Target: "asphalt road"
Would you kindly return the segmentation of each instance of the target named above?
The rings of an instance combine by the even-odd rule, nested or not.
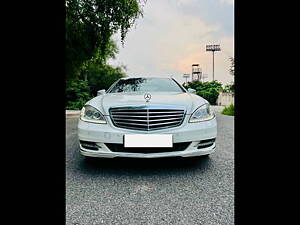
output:
[[[66,119],[66,225],[127,224],[125,225],[146,224],[174,224],[178,225],[199,224],[207,225],[226,224],[234,224],[234,117],[217,114],[218,126],[217,150],[208,157],[195,159],[191,158],[137,159],[127,159],[123,158],[86,160],[79,153],[76,128],[78,119],[74,118]]]

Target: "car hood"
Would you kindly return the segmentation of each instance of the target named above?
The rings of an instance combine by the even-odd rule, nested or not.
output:
[[[109,115],[109,108],[114,107],[130,106],[153,105],[164,105],[185,106],[187,114],[191,114],[195,109],[207,102],[206,100],[199,96],[193,94],[187,93],[167,92],[169,93],[163,92],[156,92],[151,94],[151,99],[147,104],[144,97],[145,93],[110,93],[103,95],[98,96],[92,99],[88,102],[86,104],[94,107],[101,111],[105,115]]]

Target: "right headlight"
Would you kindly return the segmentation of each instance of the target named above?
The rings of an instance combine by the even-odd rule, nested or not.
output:
[[[101,113],[100,111],[93,107],[89,105],[86,105],[82,108],[81,112],[80,119],[87,122],[95,123],[106,124],[106,121],[104,117]]]
[[[207,103],[206,103],[195,110],[192,114],[189,120],[190,123],[199,122],[210,120],[214,118],[215,116],[214,112],[210,109],[210,105]]]

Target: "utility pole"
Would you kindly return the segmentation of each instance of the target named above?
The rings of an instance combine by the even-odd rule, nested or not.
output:
[[[206,51],[212,51],[213,55],[213,82],[214,80],[214,52],[217,51],[221,51],[220,45],[206,45]]]

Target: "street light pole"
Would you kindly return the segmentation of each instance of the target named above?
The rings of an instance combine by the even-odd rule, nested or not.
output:
[[[206,51],[212,51],[213,55],[213,82],[214,80],[214,52],[217,51],[221,51],[220,45],[206,45]]]

